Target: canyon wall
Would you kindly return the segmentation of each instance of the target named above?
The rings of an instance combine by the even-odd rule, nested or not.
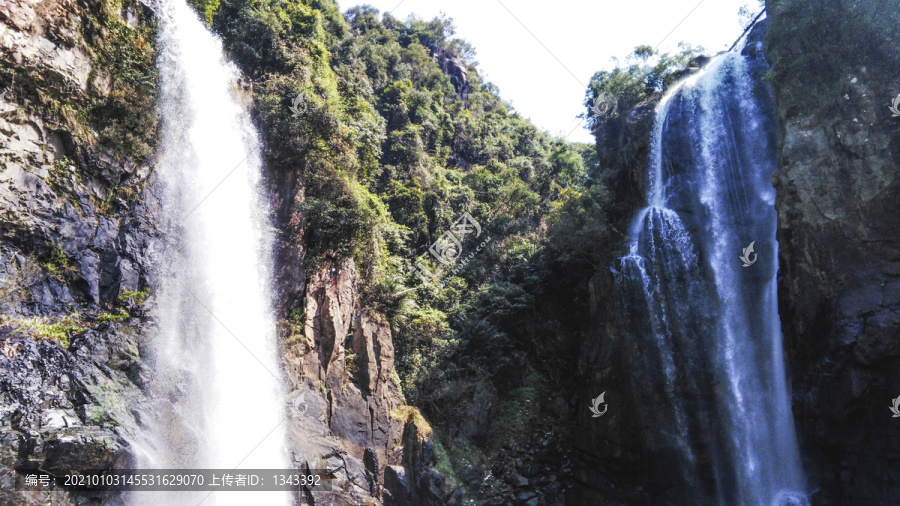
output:
[[[814,504],[894,504],[900,495],[900,422],[889,410],[892,399],[900,395],[900,162],[900,117],[891,114],[891,102],[900,92],[900,36],[895,28],[900,22],[900,8],[891,2],[809,1],[768,1],[771,26],[766,42],[779,125],[779,170],[775,177],[779,228],[780,260],[779,305],[793,391],[794,413]]]

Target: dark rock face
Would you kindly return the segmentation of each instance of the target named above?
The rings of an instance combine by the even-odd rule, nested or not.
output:
[[[384,485],[385,491],[384,506],[441,505],[462,506],[462,493],[434,469],[436,462],[433,444],[422,434],[415,423],[407,422],[403,429],[403,466],[387,466],[384,475]]]
[[[781,274],[779,303],[794,392],[794,412],[814,504],[895,504],[900,493],[900,418],[891,418],[890,401],[900,395],[900,233],[900,121],[887,109],[898,92],[896,69],[900,67],[900,41],[896,29],[900,14],[898,6],[870,2],[792,1],[767,2],[772,25],[766,46],[776,74],[773,83],[780,124],[779,171],[774,180],[777,192]]]
[[[149,416],[144,389],[151,375],[140,354],[151,323],[142,316],[147,308],[131,298],[119,298],[123,291],[137,292],[147,285],[155,238],[154,211],[157,207],[148,165],[117,158],[93,142],[72,135],[72,129],[51,110],[22,99],[21,90],[55,86],[76,102],[109,92],[108,77],[94,67],[82,34],[71,34],[77,42],[56,40],[50,33],[63,11],[77,8],[64,2],[11,1],[0,5],[0,27],[4,34],[0,43],[0,67],[16,76],[18,88],[0,95],[0,351],[0,504],[44,504],[51,500],[50,492],[15,492],[13,469],[44,469],[128,467],[134,463],[134,443],[143,444],[142,424]],[[100,495],[55,493],[52,502],[77,503],[116,499]],[[34,330],[41,325],[53,326],[68,339],[51,338]],[[107,324],[96,318],[102,310],[123,314]],[[81,7],[90,10],[96,2]]]
[[[467,107],[467,97],[470,89],[468,71],[461,59],[443,51],[439,51],[437,55],[441,69],[449,78],[457,94]]]
[[[133,443],[147,444],[142,439],[142,422],[151,416],[142,387],[151,375],[140,357],[142,337],[131,329],[142,326],[135,318],[123,324],[104,324],[75,337],[67,350],[52,340],[39,341],[0,328],[0,341],[5,349],[0,358],[0,426],[4,428],[0,446],[0,482],[11,485],[0,487],[0,502],[7,504],[43,504],[50,492],[23,495],[12,487],[15,469],[108,469],[118,467],[134,467]],[[70,500],[75,502],[92,495],[72,493]],[[104,499],[101,493],[95,499]]]
[[[56,41],[57,12],[76,7],[55,1],[39,7],[32,1],[5,2],[0,12],[5,34],[0,44],[0,64],[25,82],[0,94],[0,268],[4,283],[1,310],[6,314],[26,315],[70,312],[79,304],[111,306],[122,290],[137,291],[148,274],[145,269],[152,210],[142,202],[154,201],[152,194],[140,195],[150,174],[150,166],[127,159],[120,159],[100,148],[96,142],[77,137],[55,111],[29,105],[27,91],[43,86],[66,90],[68,100],[78,103],[110,92],[97,84],[110,79],[92,64],[84,34],[68,34],[77,42]],[[55,276],[47,276],[38,265],[55,264]],[[126,194],[134,196],[129,203],[121,197]]]
[[[566,503],[607,505],[628,504],[650,504],[650,497],[671,485],[670,480],[677,479],[670,470],[677,467],[678,457],[674,448],[668,448],[652,436],[647,419],[654,413],[641,411],[642,402],[633,383],[632,371],[640,370],[615,316],[621,307],[615,296],[616,288],[613,273],[608,269],[600,269],[589,281],[591,315],[594,325],[594,332],[582,345],[577,371],[579,379],[574,415],[577,437],[572,440],[576,459],[573,472],[576,486],[566,494]],[[618,230],[627,230],[636,212],[646,205],[649,160],[655,108],[662,95],[656,95],[628,110],[618,110],[595,125],[594,132],[600,165],[606,169],[601,175],[603,182],[616,197],[610,218]],[[601,418],[594,418],[588,407],[603,391],[609,408]]]

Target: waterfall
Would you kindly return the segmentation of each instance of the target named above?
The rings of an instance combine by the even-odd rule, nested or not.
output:
[[[158,174],[163,187],[162,203],[167,237],[155,289],[159,330],[152,347],[155,358],[154,393],[160,406],[155,429],[156,452],[143,464],[157,468],[288,468],[284,423],[285,415],[270,286],[271,265],[267,203],[262,196],[260,143],[240,94],[237,68],[226,60],[219,40],[213,36],[183,0],[161,0],[158,5],[161,139]],[[288,493],[263,492],[260,498],[249,492],[227,494],[205,492],[167,496],[162,503],[250,503],[276,504],[289,502]],[[159,492],[146,495],[145,502],[161,504]]]
[[[641,406],[648,406],[646,425],[660,431],[651,435],[659,449],[655,458],[660,469],[681,469],[668,485],[695,504],[808,505],[791,412],[777,303],[777,257],[775,192],[770,179],[776,169],[775,130],[770,94],[759,79],[767,65],[756,42],[742,52],[727,52],[669,92],[657,108],[650,157],[648,207],[639,212],[632,226],[629,254],[619,260],[615,271],[620,313],[635,359],[635,392]],[[755,252],[745,257],[755,262],[745,267],[740,257],[752,242]]]

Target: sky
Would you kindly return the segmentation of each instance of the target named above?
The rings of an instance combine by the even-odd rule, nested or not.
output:
[[[516,111],[550,134],[576,141],[593,143],[593,138],[577,117],[585,109],[582,105],[589,80],[596,71],[613,69],[612,56],[623,60],[638,45],[658,46],[661,52],[674,52],[681,41],[703,47],[712,54],[729,48],[743,31],[737,11],[745,4],[755,14],[761,8],[758,0],[447,0],[369,0],[365,2],[338,0],[342,9],[365,3],[403,20],[412,13],[425,20],[444,14],[453,19],[457,37],[468,41],[475,47],[480,74],[498,87],[502,98],[512,104]]]

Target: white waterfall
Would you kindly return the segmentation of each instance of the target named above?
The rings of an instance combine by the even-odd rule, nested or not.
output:
[[[771,176],[777,168],[770,99],[759,78],[768,66],[758,53],[744,55],[734,52],[720,55],[704,69],[675,87],[657,107],[649,170],[648,207],[638,213],[632,225],[630,254],[621,259],[617,276],[626,316],[622,316],[635,350],[639,395],[653,402],[662,414],[649,414],[647,424],[661,429],[664,468],[677,461],[683,476],[670,486],[700,504],[731,504],[797,506],[808,503],[790,406],[791,402],[784,363],[777,299],[778,244],[776,239],[777,219]],[[753,242],[760,262],[743,266],[738,255]]]
[[[221,45],[183,0],[160,0],[158,5],[161,138],[159,176],[164,188],[162,213],[168,222],[166,244],[157,288],[159,334],[154,343],[156,359],[155,389],[162,405],[156,429],[157,453],[148,465],[158,468],[288,468],[285,446],[285,413],[271,297],[271,251],[267,222],[267,204],[261,193],[261,146],[240,94],[237,69],[226,60]],[[213,492],[167,495],[163,503],[210,504],[283,504],[289,501],[288,492]],[[147,502],[160,503],[159,492],[145,495]]]

